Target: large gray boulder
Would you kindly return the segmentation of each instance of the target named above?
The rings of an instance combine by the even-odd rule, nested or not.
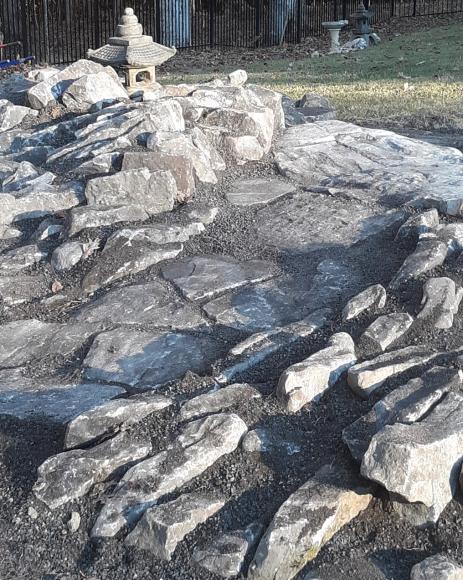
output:
[[[463,567],[460,566],[450,558],[442,554],[436,554],[415,565],[412,569],[410,577],[410,580],[463,580]]]
[[[11,129],[22,123],[23,120],[28,116],[36,116],[38,112],[27,107],[19,106],[15,105],[9,101],[1,98],[0,103],[0,134]]]
[[[441,277],[437,278],[431,278],[426,281],[423,287],[422,308],[416,319],[432,323],[435,328],[442,329],[450,329],[453,325],[454,317],[457,313],[463,296],[463,288],[447,277]]]
[[[364,290],[349,300],[342,312],[343,320],[347,321],[356,318],[365,312],[368,312],[372,309],[376,308],[380,309],[385,307],[387,295],[383,285],[377,284],[368,287]]]
[[[414,320],[408,313],[392,313],[378,317],[364,332],[359,339],[359,347],[366,350],[370,354],[376,354],[384,351],[406,333],[412,325]]]
[[[70,111],[82,113],[94,108],[100,109],[104,106],[112,103],[120,99],[128,99],[129,95],[119,80],[105,71],[85,75],[74,81],[65,91],[62,96],[62,102]]]

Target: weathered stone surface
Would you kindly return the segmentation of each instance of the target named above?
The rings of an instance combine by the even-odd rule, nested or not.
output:
[[[410,424],[398,423],[386,426],[372,438],[369,448],[363,457],[361,471],[364,476],[383,485],[388,491],[397,494],[409,502],[418,502],[434,508],[437,517],[452,498],[457,489],[463,454],[463,395],[456,393],[449,393],[418,422]]]
[[[343,320],[347,321],[357,317],[363,313],[375,308],[382,309],[385,305],[387,296],[386,291],[382,285],[378,284],[369,287],[350,299],[344,308],[342,314]]]
[[[367,507],[372,498],[370,486],[356,476],[337,466],[326,465],[286,500],[278,510],[259,544],[248,574],[249,580],[267,580],[271,578],[278,580],[290,580],[310,561],[314,559],[323,545],[340,529]]]
[[[215,340],[208,336],[196,336],[183,333],[163,332],[142,332],[126,329],[116,329],[99,335],[95,340],[84,362],[85,369],[84,374],[88,379],[115,382],[134,386],[138,384],[154,386],[179,378],[189,371],[201,373],[216,359],[220,352]]]
[[[246,556],[250,553],[259,539],[263,531],[263,526],[257,523],[253,523],[244,529],[230,532],[222,535],[203,548],[195,548],[193,555],[193,560],[201,567],[213,574],[223,578],[233,578],[239,575],[242,570]]]
[[[248,432],[244,437],[242,443],[242,449],[249,453],[268,453],[276,451],[279,454],[283,453],[288,455],[292,455],[301,451],[301,447],[293,442],[284,440],[278,435],[269,430],[258,428]]]
[[[409,240],[417,242],[420,235],[436,231],[439,226],[439,215],[437,210],[434,208],[420,214],[411,216],[399,229],[397,233],[396,239],[405,240]]]
[[[8,131],[21,123],[28,115],[33,116],[37,115],[37,112],[27,107],[19,106],[15,105],[7,100],[3,99],[0,102],[0,133]]]
[[[22,233],[21,231],[15,228],[10,227],[6,225],[0,224],[0,240],[10,240],[21,237]]]
[[[281,376],[275,393],[287,410],[294,413],[298,411],[309,402],[318,400],[328,388],[332,386],[346,370],[356,363],[355,344],[348,333],[339,333],[332,336],[326,348],[313,354],[301,362],[290,366]]]
[[[114,175],[96,178],[89,181],[86,187],[85,194],[89,205],[98,206],[139,205],[150,215],[172,210],[177,194],[176,184],[170,172],[162,171],[156,171],[152,172],[148,169],[135,169],[137,170],[122,171]]]
[[[432,556],[413,566],[410,577],[410,580],[463,580],[463,567],[460,566],[448,557],[442,554],[438,554],[433,556]]]
[[[0,299],[3,305],[9,307],[28,302],[47,294],[49,290],[49,285],[46,277],[42,274],[34,275],[17,274],[10,276],[0,276]]]
[[[148,392],[125,399],[119,399],[97,405],[75,417],[67,426],[65,437],[65,449],[81,446],[100,437],[105,434],[131,425],[141,420],[150,414],[163,409],[171,405],[173,401],[165,396]]]
[[[237,345],[230,350],[223,364],[224,368],[216,380],[220,383],[224,383],[260,364],[274,354],[284,350],[297,341],[308,336],[323,326],[330,320],[332,313],[331,309],[321,309],[312,313],[300,321],[259,333],[254,334]]]
[[[55,271],[60,272],[70,269],[78,263],[82,259],[84,251],[83,248],[83,244],[80,242],[69,241],[71,242],[66,242],[54,250],[51,260],[51,265]]]
[[[264,204],[268,203],[283,196],[294,192],[296,188],[292,183],[274,179],[253,178],[249,179],[242,179],[234,184],[230,192],[227,193],[227,198],[230,203],[240,206],[250,206]]]
[[[20,366],[35,360],[55,356],[65,356],[82,346],[95,332],[95,325],[81,323],[71,324],[45,323],[34,319],[11,322],[0,326],[0,368],[8,368]]]
[[[236,449],[247,429],[245,424],[236,414],[219,414],[200,419],[187,424],[179,436],[163,451],[131,468],[116,487],[113,496],[109,498],[97,520],[92,531],[92,537],[103,537],[114,536],[125,524],[137,521],[143,512],[156,503],[158,499],[176,490],[202,473],[224,455],[231,453]]]
[[[160,223],[138,228],[125,228],[117,231],[108,238],[105,248],[105,250],[109,250],[114,247],[129,246],[140,243],[161,245],[184,242],[188,241],[193,236],[202,233],[205,228],[201,221],[191,221],[190,223],[178,224],[168,224]]]
[[[448,251],[446,243],[434,237],[431,234],[420,237],[415,251],[410,255],[406,259],[390,283],[390,288],[395,289],[443,264],[447,256]]]
[[[264,156],[266,152],[256,136],[252,136],[245,135],[241,136],[225,136],[222,141],[222,147],[226,155],[230,157],[235,164],[242,165],[250,161],[260,161]]]
[[[129,97],[121,82],[115,76],[103,71],[98,73],[88,74],[83,76],[73,82],[65,91],[62,96],[62,101],[66,108],[74,112],[86,112],[93,108],[97,108],[101,109],[104,105],[111,104],[120,99],[128,99]]]
[[[384,351],[406,333],[413,323],[414,319],[407,313],[391,313],[377,318],[365,331],[361,336],[359,340],[359,347],[365,350],[370,354],[376,354]]]
[[[438,278],[432,278],[426,281],[423,288],[422,310],[417,314],[417,319],[431,322],[435,328],[442,329],[450,329],[453,325],[454,317],[458,312],[459,306],[463,296],[463,290],[461,286],[457,285],[449,278],[442,277]]]
[[[112,151],[111,152],[98,154],[94,157],[80,164],[77,169],[78,175],[83,175],[92,176],[110,173],[120,167],[123,155],[120,151]]]
[[[203,523],[223,507],[225,503],[225,499],[220,499],[206,493],[197,492],[183,495],[176,500],[151,508],[145,512],[135,528],[127,537],[125,542],[128,546],[149,551],[156,558],[169,561],[177,546],[187,534],[194,530],[199,524]]]
[[[12,274],[16,272],[19,272],[47,258],[48,252],[40,249],[37,245],[33,244],[20,247],[6,252],[0,255],[0,276],[6,274]]]
[[[452,223],[443,225],[438,228],[436,233],[437,237],[447,245],[448,250],[448,254],[457,253],[461,253],[463,250],[463,224],[459,223]]]
[[[245,84],[247,82],[248,76],[246,71],[241,69],[237,69],[229,74],[228,77],[228,81],[230,85],[235,86],[241,86]]]
[[[247,404],[251,400],[261,397],[260,391],[247,384],[234,384],[222,388],[216,389],[195,397],[187,401],[181,406],[180,413],[180,418],[185,421],[205,415],[227,410],[233,407],[238,407],[243,404]]]
[[[38,479],[33,488],[34,495],[50,508],[54,509],[86,494],[97,483],[105,480],[120,467],[130,464],[147,456],[151,451],[151,443],[138,441],[132,438],[127,432],[123,432],[93,448],[82,450],[72,450],[53,456],[45,461],[38,469]]]
[[[411,346],[384,354],[382,354],[371,360],[357,364],[350,368],[348,372],[348,383],[354,392],[363,398],[367,398],[382,385],[384,381],[391,377],[428,362],[439,355],[423,346]]]
[[[50,217],[43,220],[39,225],[31,237],[31,241],[35,241],[39,242],[61,234],[64,229],[64,222],[62,219]]]
[[[360,463],[370,444],[372,437],[386,425],[397,423],[411,424],[418,421],[428,413],[448,392],[461,390],[462,380],[462,371],[440,367],[435,367],[418,378],[410,380],[406,384],[395,389],[375,404],[371,411],[347,427],[343,431],[343,439],[355,459]]]
[[[76,321],[98,323],[105,326],[138,324],[146,326],[180,329],[196,328],[206,326],[207,322],[193,306],[184,302],[176,296],[160,281],[155,280],[144,284],[128,286],[112,290],[103,296],[81,307],[71,318]]]
[[[72,209],[70,216],[69,237],[85,229],[110,225],[121,222],[133,222],[144,221],[149,218],[148,212],[142,207],[138,205],[126,205],[114,207],[104,207],[84,206]]]
[[[246,262],[240,262],[232,257],[216,255],[218,256],[199,256],[188,258],[162,266],[162,275],[177,286],[185,297],[191,300],[201,300],[212,297],[222,292],[243,286],[252,282],[258,282],[269,279],[275,275],[276,269],[273,264],[259,260],[254,260]]]

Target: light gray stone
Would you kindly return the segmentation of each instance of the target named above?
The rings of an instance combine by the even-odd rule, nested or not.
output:
[[[72,419],[67,426],[65,437],[65,448],[68,449],[81,446],[115,430],[123,429],[138,422],[147,416],[172,405],[173,401],[162,395],[148,392],[128,398],[114,400],[96,405]]]
[[[55,509],[71,501],[87,494],[95,484],[106,480],[118,469],[146,457],[152,451],[151,442],[136,441],[127,432],[123,432],[91,449],[67,451],[51,457],[44,462],[38,469],[38,478],[33,488],[34,495],[51,509]]]
[[[240,262],[232,257],[216,255],[218,256],[197,256],[180,260],[163,266],[161,270],[164,278],[175,284],[186,298],[193,300],[201,300],[213,297],[222,292],[243,286],[252,282],[257,282],[269,279],[275,275],[276,269],[273,264],[259,260],[254,260],[246,262]]]
[[[294,413],[300,410],[303,406],[312,401],[316,401],[322,396],[324,392],[334,384],[346,370],[356,363],[355,344],[348,333],[338,333],[331,337],[326,348],[315,353],[304,360],[289,367],[280,377],[276,391],[276,395],[288,411]]]
[[[267,453],[276,452],[279,454],[283,453],[288,455],[292,455],[300,452],[301,450],[300,446],[293,442],[287,441],[271,431],[262,428],[258,428],[247,432],[243,439],[242,446],[243,450],[249,453]]]
[[[106,251],[121,245],[125,246],[130,246],[138,243],[155,244],[162,245],[189,241],[190,237],[201,234],[205,229],[203,224],[199,221],[193,221],[182,225],[161,223],[137,228],[125,228],[117,231],[108,238],[105,248]]]
[[[151,508],[145,512],[133,531],[127,537],[125,543],[137,549],[147,550],[156,558],[169,561],[177,546],[187,534],[195,530],[197,526],[203,523],[221,509],[225,505],[225,500],[217,498],[207,493],[196,492],[182,495],[176,500]]]
[[[207,326],[207,322],[196,309],[176,296],[160,281],[155,280],[147,283],[123,287],[112,290],[103,296],[82,306],[76,313],[72,315],[72,319],[81,322],[89,322],[101,324],[105,326],[120,325],[132,325],[136,324],[155,327],[177,329],[199,328]]]
[[[368,287],[364,290],[349,300],[343,310],[342,315],[344,321],[347,321],[358,317],[358,316],[375,308],[380,309],[384,308],[387,298],[386,291],[382,285],[377,284]]]
[[[366,399],[385,382],[389,378],[413,368],[425,364],[440,355],[423,346],[411,346],[380,355],[373,359],[355,365],[348,370],[348,384],[355,393]]]
[[[234,384],[225,387],[216,389],[195,397],[182,404],[180,411],[180,418],[185,421],[205,415],[227,410],[233,407],[239,407],[248,403],[254,399],[260,398],[261,394],[258,390],[247,384]]]
[[[361,472],[366,477],[382,485],[389,491],[398,495],[410,503],[419,502],[429,507],[434,508],[436,519],[456,492],[463,455],[463,395],[456,393],[449,393],[418,422],[410,424],[398,423],[386,426],[372,438],[370,445],[362,460]]]
[[[92,531],[92,537],[112,537],[127,523],[136,522],[144,512],[161,498],[174,491],[201,474],[221,457],[234,451],[238,446],[247,429],[245,424],[236,414],[217,414],[188,423],[178,437],[163,451],[131,468],[122,479],[104,506]]]
[[[65,91],[62,96],[62,102],[70,111],[82,113],[90,110],[94,108],[100,109],[106,105],[111,104],[120,99],[124,100],[130,98],[122,83],[114,75],[108,74],[105,70],[97,73],[89,74],[83,76],[74,81]]]
[[[70,213],[70,217],[69,236],[72,236],[85,229],[110,225],[121,222],[133,222],[144,221],[148,219],[149,215],[143,207],[136,205],[125,205],[114,207],[104,207],[84,206],[72,209]]]
[[[229,74],[228,77],[228,81],[230,85],[235,86],[241,86],[245,84],[247,82],[248,76],[246,71],[241,69],[237,69]]]
[[[0,276],[6,274],[13,274],[40,262],[48,256],[48,252],[40,249],[37,245],[33,244],[20,247],[6,252],[0,255]]]
[[[459,223],[450,223],[439,227],[436,233],[438,238],[446,244],[448,249],[448,254],[459,253],[463,252],[463,224]]]
[[[222,578],[233,578],[239,575],[242,571],[245,559],[254,547],[259,539],[263,531],[263,525],[256,523],[252,523],[244,529],[238,530],[223,534],[203,548],[195,548],[193,555],[193,560],[201,567],[213,574]]]
[[[442,329],[450,329],[453,325],[454,317],[458,312],[459,306],[463,296],[463,290],[461,286],[457,285],[449,278],[442,277],[428,279],[423,286],[422,310],[417,314],[417,319],[431,322],[435,328]]]
[[[21,123],[28,116],[36,116],[37,112],[27,107],[18,106],[4,99],[0,101],[0,133],[8,131]]]
[[[1,303],[5,306],[10,307],[25,303],[41,297],[45,295],[49,292],[49,283],[46,276],[41,273],[37,275],[17,274],[10,276],[0,276],[0,297]]]
[[[297,188],[291,183],[275,179],[253,178],[248,179],[242,179],[235,183],[230,191],[226,196],[229,202],[234,205],[243,206],[250,206],[263,204],[267,204],[283,196],[294,192]]]
[[[437,554],[427,558],[412,568],[410,580],[463,580],[463,567],[460,566],[448,557],[443,554]]]
[[[196,336],[184,333],[164,332],[160,331],[144,332],[126,329],[117,329],[99,334],[84,361],[86,379],[115,382],[133,386],[138,385],[156,386],[181,377],[188,371],[200,373],[206,371],[208,367],[220,354],[219,346],[211,336]]]
[[[12,240],[18,238],[22,236],[22,234],[21,230],[1,224],[0,225],[0,240]]]
[[[278,580],[289,580],[297,575],[304,566],[315,558],[322,546],[330,540],[336,532],[353,519],[362,511],[367,508],[372,498],[370,486],[355,475],[336,465],[326,465],[287,499],[278,510],[260,542],[248,572],[248,580],[267,580],[271,578]]]
[[[82,242],[70,241],[64,243],[53,251],[51,262],[53,269],[58,272],[62,272],[70,269],[78,263],[79,263],[83,256],[84,251]]]
[[[365,331],[361,336],[359,340],[359,347],[365,350],[370,354],[377,354],[384,351],[406,333],[413,323],[414,319],[407,313],[391,313],[377,318]]]
[[[111,173],[111,172],[119,167],[123,157],[123,153],[116,151],[110,151],[112,152],[98,154],[94,157],[80,164],[76,171],[81,175],[93,176],[98,175]]]
[[[420,214],[411,216],[399,229],[397,233],[396,239],[403,240],[410,240],[416,242],[421,234],[430,233],[437,231],[439,224],[439,215],[437,210],[434,208]]]
[[[61,234],[64,229],[64,221],[60,219],[50,217],[43,220],[39,225],[34,233],[31,237],[31,241],[35,241],[39,242]]]

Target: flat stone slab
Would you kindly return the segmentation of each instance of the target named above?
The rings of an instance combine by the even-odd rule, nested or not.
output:
[[[241,405],[245,405],[254,399],[260,398],[261,394],[258,390],[247,384],[234,384],[222,388],[216,389],[193,398],[182,404],[180,411],[180,418],[183,420],[190,420],[205,415],[222,411],[227,410],[233,407],[238,407]]]
[[[454,316],[457,315],[460,304],[463,297],[463,288],[449,278],[443,277],[431,278],[426,281],[423,287],[423,296],[422,303],[423,307],[416,317],[420,320],[431,322],[435,328],[442,329],[448,329],[453,326]]]
[[[432,556],[413,566],[410,577],[410,580],[461,580],[463,577],[463,567],[460,566],[450,558],[443,554],[436,554],[438,555]]]
[[[67,427],[65,437],[65,447],[68,449],[81,446],[100,437],[106,433],[125,428],[138,422],[149,415],[172,405],[173,400],[159,394],[149,392],[123,399],[119,399],[95,405],[88,410],[80,413],[70,421]]]
[[[133,325],[137,324],[155,327],[179,329],[195,328],[207,326],[207,322],[201,314],[192,306],[183,301],[167,288],[166,284],[156,280],[143,284],[128,286],[112,290],[100,298],[86,304],[80,308],[72,315],[72,319],[81,322],[99,323],[105,326],[114,325]]]
[[[105,480],[120,467],[130,464],[147,456],[151,451],[151,443],[137,441],[131,438],[127,432],[123,432],[91,449],[67,451],[49,458],[38,468],[38,478],[33,488],[33,494],[50,508],[54,509],[88,493],[95,484]]]
[[[40,249],[37,245],[33,244],[20,247],[6,252],[0,255],[0,276],[4,274],[13,274],[29,267],[47,258],[48,252]]]
[[[417,242],[420,235],[423,234],[435,232],[439,226],[439,212],[434,208],[420,214],[411,216],[399,229],[397,233],[396,239],[401,240],[408,240]]]
[[[106,226],[121,222],[141,222],[148,219],[149,215],[144,208],[138,205],[123,205],[114,207],[84,206],[73,209],[70,213],[70,217],[69,236],[72,236],[85,229]]]
[[[287,499],[278,510],[259,544],[248,573],[249,580],[267,580],[271,578],[289,580],[297,575],[306,564],[315,558],[322,546],[331,539],[336,532],[367,508],[372,498],[371,487],[357,476],[337,466],[326,465]]]
[[[136,465],[127,472],[116,488],[112,496],[108,499],[99,516],[92,531],[92,537],[113,537],[126,523],[135,523],[146,510],[155,504],[157,500],[179,488],[202,473],[224,455],[231,453],[236,449],[247,429],[246,425],[237,415],[224,413],[211,416],[188,423],[177,438],[167,446],[165,450],[150,458]]]
[[[134,529],[127,537],[125,541],[126,545],[136,548],[149,551],[154,557],[169,561],[177,546],[187,534],[193,531],[199,524],[203,523],[217,512],[224,506],[226,500],[215,497],[210,494],[200,492],[181,495],[178,499],[150,509],[146,511]]]
[[[376,308],[380,309],[385,307],[387,296],[385,288],[379,284],[369,286],[369,287],[364,290],[349,300],[342,312],[343,320],[347,321],[356,318],[362,314]]]
[[[339,333],[332,336],[326,348],[313,354],[301,362],[290,366],[281,376],[276,391],[276,395],[288,411],[294,413],[298,411],[309,402],[318,400],[328,388],[332,386],[347,369],[354,365],[357,360],[355,350],[355,344],[348,333]]]
[[[390,352],[380,355],[373,359],[355,365],[350,368],[348,372],[348,383],[354,392],[363,398],[367,398],[385,382],[388,378],[404,372],[415,367],[426,363],[439,356],[439,353],[433,352],[422,346],[412,346]]]
[[[277,269],[272,263],[259,260],[254,260],[246,262],[240,262],[233,258],[225,256],[197,256],[192,258],[188,258],[168,264],[162,267],[162,275],[177,286],[185,297],[191,300],[201,300],[213,297],[222,292],[252,283],[268,280],[276,274]]]
[[[242,446],[243,450],[249,453],[274,453],[292,455],[300,452],[301,450],[300,446],[293,442],[283,439],[280,435],[276,434],[270,430],[262,428],[258,428],[247,432],[243,439]]]
[[[285,195],[292,193],[297,189],[295,185],[291,183],[276,179],[269,179],[255,178],[253,179],[242,179],[238,181],[233,185],[231,190],[226,194],[227,200],[234,205],[241,206],[245,206],[262,205],[267,204]]]
[[[184,333],[164,332],[160,331],[144,332],[126,329],[117,329],[102,333],[95,340],[84,362],[84,374],[86,379],[120,383],[132,386],[156,386],[181,377],[188,371],[200,373],[206,371],[208,367],[220,354],[219,348],[215,340],[208,336],[196,336]]]
[[[414,321],[413,317],[406,313],[391,313],[377,318],[365,331],[361,336],[359,340],[359,347],[365,349],[370,354],[376,354],[384,351],[405,334],[412,325]]]

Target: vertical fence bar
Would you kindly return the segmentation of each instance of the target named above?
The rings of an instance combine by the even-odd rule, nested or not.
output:
[[[296,13],[296,36],[297,42],[299,45],[302,41],[302,20],[303,16],[302,11],[302,0],[297,0]]]
[[[209,4],[209,44],[211,48],[214,47],[215,43],[215,2],[213,2]]]
[[[255,8],[255,46],[259,48],[261,41],[261,36],[262,32],[261,27],[261,18],[262,14],[261,13],[262,7],[261,0],[255,0],[254,4]]]
[[[45,59],[47,64],[51,63],[50,62],[50,50],[49,23],[48,4],[48,0],[43,0],[43,19],[44,27],[43,25],[44,35],[44,45]]]

